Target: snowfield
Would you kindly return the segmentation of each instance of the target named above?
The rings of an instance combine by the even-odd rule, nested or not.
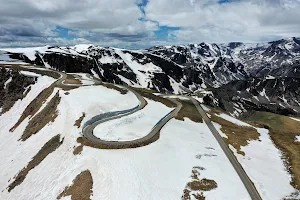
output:
[[[272,200],[281,199],[296,191],[290,184],[291,178],[285,167],[283,162],[281,159],[282,154],[274,145],[270,138],[268,134],[268,130],[266,129],[256,128],[261,135],[259,139],[262,141],[250,141],[246,147],[242,147],[241,150],[245,152],[245,157],[239,154],[235,153],[235,154],[252,181],[253,181],[258,191],[263,199]]]
[[[296,140],[294,141],[299,142],[300,142],[300,135],[298,136],[296,136]]]
[[[11,110],[0,117],[1,132],[0,137],[0,160],[0,178],[0,199],[11,199],[26,200],[30,199],[45,200],[53,200],[68,186],[79,173],[87,169],[91,172],[93,180],[93,194],[91,198],[95,200],[136,199],[181,199],[185,187],[190,178],[193,167],[199,166],[204,168],[198,178],[206,178],[216,181],[217,185],[216,189],[204,192],[206,199],[243,200],[250,199],[246,190],[223,152],[205,124],[201,123],[195,123],[187,119],[180,121],[173,119],[161,130],[160,138],[155,142],[147,146],[134,149],[112,150],[104,150],[87,147],[78,155],[73,155],[73,150],[78,145],[77,138],[81,136],[81,128],[77,128],[73,123],[85,112],[86,116],[83,120],[82,124],[95,115],[105,112],[131,108],[137,105],[138,101],[132,92],[122,95],[117,91],[100,86],[87,86],[65,92],[60,89],[59,94],[62,100],[58,106],[59,114],[55,121],[50,123],[34,135],[24,142],[18,140],[27,124],[28,118],[12,133],[8,131],[29,103],[42,89],[51,84],[54,80],[44,77],[39,77],[38,82],[25,98],[17,102]],[[42,162],[29,172],[24,181],[9,193],[6,189],[21,169],[25,167],[32,158],[48,140],[57,134],[61,134],[61,138],[64,138],[63,143],[59,148],[47,156]],[[149,106],[155,105],[158,116],[164,116],[170,109],[150,101]],[[151,117],[142,119],[155,123]]]
[[[45,53],[48,48],[48,46],[44,46],[42,47],[34,47],[18,48],[8,48],[0,49],[0,50],[13,53],[21,53],[28,57],[32,61],[36,59],[36,51]]]
[[[22,62],[22,61],[10,58],[8,53],[0,50],[0,64],[5,64],[3,65],[8,64],[6,65],[15,64],[26,64],[28,63]]]
[[[290,185],[291,177],[287,171],[281,158],[282,156],[281,152],[277,149],[270,138],[268,134],[268,130],[261,128],[255,128],[260,134],[259,140],[251,140],[247,146],[241,146],[241,151],[245,152],[245,156],[238,154],[235,148],[230,145],[230,149],[232,150],[246,172],[249,177],[252,181],[256,187],[263,200],[278,200],[290,195],[291,193],[296,192],[294,188]],[[226,120],[236,124],[240,126],[252,126],[235,118],[229,116],[225,114],[220,114],[221,117]],[[221,136],[227,138],[226,134],[221,131],[222,126],[214,122],[213,123]]]
[[[167,107],[160,103],[147,99],[146,100],[148,104],[141,110],[133,114],[117,119],[106,122],[98,125],[94,130],[94,135],[99,138],[106,141],[128,141],[138,139],[143,137],[149,134],[153,127],[165,116],[173,109]]]

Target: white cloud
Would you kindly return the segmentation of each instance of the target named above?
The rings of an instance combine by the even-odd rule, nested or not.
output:
[[[221,4],[217,1],[199,0],[188,1],[184,0],[172,0],[171,4],[169,0],[151,0],[145,9],[147,18],[151,20],[157,21],[159,25],[179,27],[182,29],[174,32],[178,40],[183,42],[202,41],[216,42],[239,41],[259,41],[273,38],[284,37],[299,36],[300,32],[300,0],[236,0]]]
[[[58,35],[59,30],[55,30],[57,26],[71,29],[69,33],[74,36],[89,39],[93,41],[98,41],[107,38],[106,34],[110,35],[111,40],[114,35],[117,39],[123,36],[143,36],[148,37],[158,28],[156,23],[139,20],[145,16],[136,3],[142,3],[138,0],[83,0],[79,1],[67,0],[21,0],[0,0],[0,37],[0,41],[2,44],[6,42],[11,44],[11,40],[19,40],[12,43],[19,44],[28,40],[37,44],[47,42],[47,40],[54,42],[54,37]],[[97,39],[92,36],[100,36]],[[71,39],[70,43],[74,42]]]
[[[144,8],[145,16],[137,4],[142,4],[142,0],[82,0],[78,1],[70,0],[0,0],[0,46],[19,46],[53,44],[73,44],[77,42],[95,43],[105,46],[116,46],[137,48],[163,44],[181,44],[193,42],[217,42],[244,41],[248,42],[267,41],[284,37],[300,36],[300,0],[233,0],[219,5],[218,0],[150,0]],[[159,29],[158,25],[163,26],[179,27],[179,30],[169,32],[170,38],[157,38],[153,32]],[[58,26],[70,29],[68,35],[76,38],[68,40],[64,38],[59,38]]]

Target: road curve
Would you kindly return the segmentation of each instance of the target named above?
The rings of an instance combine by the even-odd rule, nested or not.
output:
[[[105,113],[96,116],[91,119],[85,123],[82,130],[84,138],[93,143],[101,145],[102,148],[116,149],[123,148],[130,148],[139,146],[143,146],[149,144],[153,142],[158,138],[160,130],[171,118],[175,117],[181,108],[182,104],[175,100],[171,99],[169,100],[173,102],[178,106],[170,112],[159,121],[151,130],[147,135],[141,138],[135,140],[129,141],[105,141],[98,138],[94,136],[93,131],[96,126],[107,121],[127,116],[136,112],[144,108],[147,103],[145,99],[138,93],[134,90],[128,87],[114,84],[112,84],[117,86],[128,90],[135,94],[135,95],[139,101],[139,105],[133,108],[125,110]],[[59,87],[64,86],[84,86],[80,84],[64,84],[65,79],[67,78],[67,74],[65,73],[48,69],[48,71],[51,71],[60,75],[60,77],[54,82],[55,86]],[[90,85],[98,84],[101,85],[103,82],[99,79],[87,74],[87,76],[95,83]],[[39,71],[39,69],[37,68],[34,70]]]
[[[138,93],[135,90],[128,87],[114,84],[119,87],[121,87],[128,90],[135,94],[135,95],[139,101],[139,105],[135,107],[130,109],[112,112],[104,113],[96,116],[91,119],[85,123],[82,130],[83,134],[83,137],[90,141],[94,143],[99,144],[104,148],[114,149],[125,148],[130,148],[134,147],[143,146],[151,143],[158,139],[159,133],[162,127],[171,119],[176,116],[176,115],[182,107],[182,103],[172,99],[168,99],[178,106],[162,118],[156,124],[147,135],[141,138],[135,140],[129,141],[105,141],[98,138],[94,136],[93,131],[96,126],[107,121],[127,116],[136,112],[144,108],[147,103],[145,99]],[[65,79],[67,78],[67,74],[65,73],[49,69],[46,70],[59,74],[61,76],[53,84],[58,87],[65,86],[84,86],[79,84],[64,84]],[[99,79],[87,74],[87,76],[95,83],[90,85],[98,84],[101,85],[103,82]],[[41,71],[37,68],[30,68],[39,71]],[[23,69],[26,70],[26,67]]]
[[[132,92],[133,92],[140,101],[139,105],[131,109],[106,113],[101,114],[93,118],[86,123],[83,128],[83,136],[88,140],[95,143],[100,144],[102,148],[106,148],[110,149],[131,148],[142,146],[144,146],[153,142],[158,138],[161,128],[171,119],[178,113],[182,106],[180,102],[170,99],[173,102],[178,106],[166,115],[159,121],[157,123],[151,130],[147,135],[141,138],[129,141],[105,141],[101,139],[96,137],[93,132],[94,128],[98,125],[107,121],[120,118],[134,113],[142,109],[146,105],[146,101],[135,91],[128,88]]]
[[[105,148],[113,149],[137,147],[146,145],[156,140],[162,127],[179,112],[182,107],[181,103],[173,99],[168,99],[174,103],[178,106],[170,112],[159,121],[146,136],[135,140],[129,141],[105,141],[98,138],[94,136],[93,131],[96,126],[107,121],[127,116],[144,108],[146,104],[145,100],[140,94],[133,90],[129,88],[122,86],[130,91],[134,93],[140,102],[138,106],[134,107],[134,108],[121,111],[110,112],[101,114],[94,117],[85,123],[82,131],[85,138],[90,141],[95,143],[100,144]],[[250,196],[254,200],[262,200],[254,185],[236,158],[222,138],[208,117],[203,109],[200,105],[198,101],[191,97],[183,96],[190,99],[196,107],[199,113],[202,117],[210,130],[219,144],[225,154],[236,171],[242,181]],[[58,86],[64,85],[63,81],[66,79],[67,75],[61,72],[50,70],[51,71],[59,73],[62,76],[54,83]],[[95,84],[101,84],[101,80],[91,77],[95,80]]]
[[[208,117],[203,109],[200,105],[198,101],[191,97],[189,97],[190,99],[194,104],[210,130],[216,139],[232,165],[242,181],[250,196],[253,200],[262,200],[254,185],[236,158],[227,145],[222,138],[219,133],[214,126],[211,121]]]

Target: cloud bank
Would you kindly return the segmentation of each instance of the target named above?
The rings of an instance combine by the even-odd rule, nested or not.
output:
[[[285,37],[300,36],[300,0],[148,0],[83,0],[79,1],[67,0],[12,0],[6,1],[0,0],[0,47],[17,46],[62,45],[71,45],[81,43],[92,43],[104,46],[113,46],[131,48],[142,48],[157,45],[209,42],[215,42],[219,43],[232,41],[255,42],[268,41]]]

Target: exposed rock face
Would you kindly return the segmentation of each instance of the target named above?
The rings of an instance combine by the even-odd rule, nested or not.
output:
[[[299,38],[291,38],[289,39],[276,41],[265,44],[259,44],[253,47],[243,49],[238,52],[237,57],[240,61],[245,67],[246,71],[254,76],[263,77],[267,75],[280,68],[283,69],[298,62],[300,59],[300,42]]]
[[[62,71],[73,73],[79,72],[90,73],[90,70],[95,68],[95,62],[93,59],[85,57],[77,56],[72,56],[68,54],[48,53],[43,55],[43,60],[51,66],[57,70]]]
[[[42,51],[38,51],[31,53],[30,60],[26,53],[12,53],[13,57],[32,64],[43,65],[62,71],[71,72],[82,72],[95,74],[104,81],[113,83],[135,85],[157,90],[161,92],[170,92],[179,93],[188,90],[192,91],[208,87],[216,87],[234,80],[244,79],[248,77],[241,64],[237,64],[228,58],[223,56],[219,46],[202,43],[198,45],[179,46],[170,48],[164,47],[154,47],[156,48],[140,51],[132,51],[113,48],[104,48],[92,45],[85,49],[78,52],[75,47],[45,47]]]
[[[150,88],[162,92],[170,92],[179,93],[187,91],[196,91],[205,88],[216,88],[234,81],[243,80],[247,80],[252,77],[263,77],[273,76],[277,78],[286,77],[298,78],[300,75],[300,41],[297,37],[284,40],[281,40],[263,44],[247,44],[236,42],[225,44],[211,44],[205,43],[176,46],[158,46],[143,50],[133,51],[107,47],[105,48],[92,45],[87,45],[83,48],[78,48],[78,45],[71,47],[42,47],[28,55],[28,52],[11,52],[11,56],[15,58],[21,59],[27,62],[54,68],[61,71],[72,72],[84,72],[94,74],[106,82],[131,85]]]
[[[0,68],[0,109],[1,107],[0,115],[8,111],[14,104],[18,99],[21,99],[25,97],[27,93],[30,89],[30,85],[35,83],[34,78],[24,76],[17,71],[12,69]]]
[[[267,79],[251,78],[253,79],[235,81],[223,86],[211,90],[212,93],[208,95],[204,98],[204,102],[214,107],[220,107],[225,110],[237,116],[247,112],[251,110],[266,111],[286,115],[292,114],[293,115],[300,115],[300,78],[279,78]]]
[[[244,70],[244,66],[240,63],[234,62],[232,58],[228,55],[229,49],[215,44],[210,44],[203,43],[199,44],[192,44],[185,46],[159,47],[154,47],[148,50],[150,53],[158,55],[166,59],[169,59],[178,64],[182,66],[185,72],[186,78],[183,83],[186,86],[192,85],[197,88],[202,87],[217,87],[227,83],[234,80],[244,79],[248,78],[248,74]],[[194,85],[190,83],[193,81]]]

